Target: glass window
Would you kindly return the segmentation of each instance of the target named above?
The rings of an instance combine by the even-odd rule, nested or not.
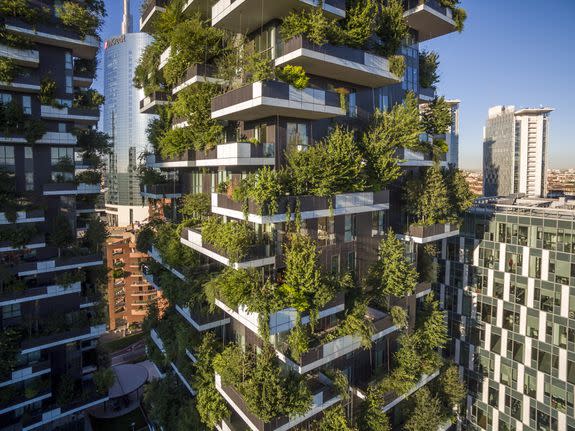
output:
[[[31,100],[31,96],[27,95],[23,95],[25,96],[22,96],[22,103],[23,113],[27,115],[31,115],[32,113],[32,107]]]
[[[20,304],[11,304],[13,305],[3,306],[2,309],[2,315],[3,319],[15,318],[21,316]]]
[[[67,52],[65,54],[65,66],[66,70],[72,70],[73,66],[72,57],[71,53]]]
[[[334,274],[338,274],[340,271],[340,256],[338,255],[333,255],[331,258],[331,273]]]
[[[0,103],[4,105],[10,103],[12,100],[12,95],[9,93],[0,93]]]
[[[345,225],[344,242],[348,242],[355,241],[356,237],[356,219],[355,215],[345,215]]]
[[[9,146],[0,146],[0,166],[15,166],[14,147],[10,146]]]
[[[287,147],[288,151],[295,149],[299,151],[306,149],[309,144],[308,140],[307,127],[307,123],[287,123]]]
[[[528,337],[537,338],[539,335],[539,318],[534,316],[528,315],[527,316],[527,330],[526,332]]]
[[[25,159],[33,159],[33,152],[32,147],[25,147],[24,150],[24,155]]]
[[[372,236],[379,236],[384,234],[385,224],[385,212],[383,211],[379,211],[375,212],[372,212]]]
[[[384,88],[380,88],[377,94],[378,98],[377,103],[377,108],[381,111],[383,112],[388,110],[389,108],[389,97],[386,93],[386,89]]]
[[[347,269],[348,271],[353,273],[355,271],[356,263],[356,253],[354,252],[349,252],[347,256]]]
[[[26,191],[33,191],[34,189],[34,176],[33,172],[26,172],[25,175],[25,183],[26,181],[25,187]]]
[[[319,245],[330,245],[335,243],[334,217],[322,217],[318,219],[318,227],[317,234]]]
[[[348,101],[348,108],[347,115],[352,118],[356,118],[358,114],[357,103],[357,95],[354,89],[348,95],[347,97]]]
[[[66,92],[70,94],[71,93],[73,92],[73,84],[72,77],[70,76],[66,76]]]

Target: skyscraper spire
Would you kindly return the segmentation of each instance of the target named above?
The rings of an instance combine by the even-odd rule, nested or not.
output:
[[[128,0],[124,0],[124,8],[122,24],[122,34],[126,34],[132,32],[132,18],[130,12],[130,1]]]

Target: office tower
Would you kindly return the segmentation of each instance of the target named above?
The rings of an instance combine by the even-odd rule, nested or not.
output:
[[[483,160],[484,196],[505,196],[521,193],[531,197],[546,197],[547,148],[549,136],[549,114],[554,110],[550,108],[533,108],[517,109],[513,106],[496,106],[489,109],[488,118],[484,132],[484,147]]]
[[[113,230],[106,246],[107,263],[110,276],[108,280],[108,301],[109,331],[122,331],[139,329],[146,314],[149,305],[157,299],[159,293],[143,277],[141,270],[141,265],[147,258],[147,254],[136,251],[135,236],[133,231]]]
[[[442,305],[449,311],[450,330],[453,337],[450,353],[468,378],[467,418],[472,429],[499,430],[575,430],[575,417],[573,409],[573,386],[575,382],[575,353],[573,319],[575,315],[573,288],[575,284],[575,201],[563,199],[516,198],[485,199],[477,202],[465,217],[460,237],[444,242],[440,283]]]
[[[451,107],[452,113],[452,124],[446,134],[446,139],[449,150],[447,154],[447,162],[451,165],[457,167],[459,166],[459,129],[460,117],[459,110],[460,100],[447,100],[447,101]]]
[[[124,0],[124,11],[122,23],[122,34],[108,39],[104,45],[104,93],[106,102],[104,106],[103,129],[112,139],[114,149],[109,159],[106,180],[107,191],[106,196],[106,212],[110,226],[128,226],[146,219],[148,213],[140,195],[139,182],[137,167],[139,158],[148,146],[146,132],[147,125],[154,116],[140,112],[138,104],[143,93],[132,85],[135,68],[145,48],[153,39],[149,34],[138,32],[132,32],[132,18],[129,0]]]
[[[11,430],[54,429],[84,429],[83,409],[107,401],[106,389],[96,390],[93,377],[100,364],[96,346],[99,337],[106,329],[99,287],[106,279],[101,246],[105,239],[105,227],[97,216],[95,205],[101,193],[101,158],[108,149],[107,140],[96,129],[102,97],[91,86],[97,66],[96,57],[100,42],[96,33],[104,14],[99,5],[76,2],[38,2],[3,2],[0,6],[0,60],[2,72],[0,79],[0,309],[1,318],[0,429]],[[85,20],[75,20],[80,14]]]
[[[421,129],[420,111],[431,120],[437,108],[457,109],[435,97],[434,88],[419,88],[419,42],[455,32],[462,10],[440,6],[435,1],[390,2],[390,7],[372,12],[403,17],[409,27],[390,53],[368,49],[379,43],[389,45],[393,36],[382,29],[379,38],[334,45],[288,29],[288,23],[324,21],[344,32],[341,21],[349,12],[344,1],[149,1],[142,6],[141,29],[157,36],[146,61],[137,68],[135,82],[146,90],[140,109],[160,114],[152,126],[155,153],[149,157],[142,193],[154,210],[150,222],[137,234],[139,250],[149,250],[150,262],[145,267],[145,278],[160,290],[168,305],[161,316],[152,309],[144,325],[150,332],[148,355],[168,377],[151,385],[149,401],[159,407],[169,386],[171,416],[151,417],[163,429],[200,428],[188,412],[197,410],[205,425],[222,430],[273,430],[308,429],[315,420],[361,423],[360,430],[385,421],[384,412],[397,430],[410,419],[408,397],[426,405],[429,382],[442,379],[439,351],[445,321],[432,296],[433,266],[427,250],[442,239],[458,235],[458,229],[437,214],[448,210],[445,188],[439,190],[433,207],[419,214],[414,207],[429,190],[418,191],[423,182],[441,186],[449,152],[436,143],[443,141],[453,122]],[[409,148],[382,148],[379,143],[392,133],[390,115],[404,118],[407,130],[396,132]],[[395,289],[378,283],[392,266],[397,269]],[[432,421],[447,424],[453,410],[431,410]],[[416,196],[410,208],[401,204],[408,183]],[[409,335],[412,330],[423,337],[416,347]],[[373,146],[359,157],[360,136],[366,147]],[[376,185],[369,186],[361,181],[365,173]]]

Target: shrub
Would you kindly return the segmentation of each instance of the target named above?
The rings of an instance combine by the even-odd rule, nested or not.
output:
[[[213,245],[215,249],[226,256],[232,262],[239,262],[244,258],[255,241],[255,233],[252,227],[245,223],[237,222],[230,222],[224,223],[217,217],[211,217],[202,224],[202,240],[209,244]]]
[[[245,206],[243,211],[247,214],[247,200],[251,200],[255,203],[260,206],[261,214],[275,215],[278,210],[278,199],[286,193],[287,181],[285,171],[271,168],[266,166],[261,168],[257,171],[248,175],[240,183],[232,192],[232,198],[237,201],[243,201]],[[227,185],[225,185],[224,193],[227,192]]]
[[[427,169],[423,177],[412,177],[405,183],[404,198],[406,205],[407,212],[415,223],[426,226],[438,223],[445,223],[450,217],[450,207],[446,185],[439,166],[437,163]]]
[[[400,48],[402,43],[409,34],[409,28],[403,16],[404,12],[402,4],[400,0],[390,0],[383,6],[381,6],[379,12],[376,16],[375,33],[383,43],[377,45],[376,48],[383,56],[388,57],[397,53]],[[403,77],[403,73],[398,75]]]
[[[389,71],[400,79],[404,78],[406,67],[405,57],[402,55],[393,55],[389,57]]]
[[[309,79],[303,67],[301,66],[286,65],[283,68],[275,70],[278,78],[298,89],[303,89],[307,87]]]
[[[98,91],[93,89],[91,89],[84,91],[79,91],[74,93],[74,97],[73,106],[76,107],[93,108],[97,108],[103,104],[105,100],[103,95],[101,95]]]
[[[0,81],[4,82],[11,83],[17,74],[18,68],[12,59],[6,57],[0,56]]]
[[[99,29],[102,23],[102,19],[105,14],[103,10],[97,12],[84,5],[71,1],[65,1],[57,9],[57,13],[63,24],[75,30],[81,37],[85,37],[89,35],[96,36]]]
[[[101,184],[102,178],[102,173],[98,171],[87,170],[81,172],[77,174],[75,178],[76,184],[89,184],[93,185],[97,184]]]
[[[188,194],[183,197],[183,201],[180,208],[180,213],[185,217],[196,221],[200,221],[208,216],[211,212],[211,199],[209,195],[204,193],[197,193],[193,194]]]
[[[48,77],[44,77],[41,81],[39,97],[41,104],[46,105],[52,106],[56,108],[61,108],[62,106],[57,102],[55,97],[56,87],[56,82],[52,79]]]
[[[439,81],[439,76],[437,72],[440,63],[439,60],[439,56],[436,52],[432,51],[426,51],[424,50],[419,53],[419,79],[420,87],[425,88],[430,88],[436,85]]]
[[[107,395],[110,388],[112,387],[116,380],[115,372],[110,368],[105,369],[100,369],[96,371],[93,375],[93,380],[96,387],[97,392],[102,395]]]

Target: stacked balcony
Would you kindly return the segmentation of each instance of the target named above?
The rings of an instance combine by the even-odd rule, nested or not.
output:
[[[352,82],[359,85],[376,88],[400,83],[402,78],[391,73],[389,69],[389,61],[385,58],[366,51],[345,46],[335,46],[327,44],[320,46],[314,44],[302,36],[291,39],[282,44],[279,55],[275,60],[275,66],[283,66],[287,64],[302,66],[307,73],[331,79]]]
[[[145,2],[146,6],[141,15],[139,25],[140,23],[140,32],[151,32],[154,24],[160,14],[164,12],[166,7],[168,3],[168,0],[146,0]]]
[[[103,265],[102,257],[98,255],[88,255],[86,256],[64,257],[34,262],[25,262],[16,266],[18,276],[28,276],[55,272],[78,269],[95,266]]]
[[[455,224],[445,223],[438,223],[427,226],[417,225],[410,225],[404,235],[397,235],[402,239],[415,242],[417,244],[425,244],[441,240],[459,235],[459,226]]]
[[[39,93],[40,87],[41,76],[39,70],[32,70],[28,69],[25,73],[17,73],[14,78],[11,82],[4,82],[0,81],[0,90],[5,90],[18,92],[33,93]]]
[[[34,49],[21,49],[7,46],[3,45],[0,45],[0,56],[9,58],[14,61],[14,63],[20,66],[32,68],[37,68],[39,65],[39,51]]]
[[[6,30],[12,33],[28,37],[35,42],[41,44],[49,45],[72,50],[72,56],[82,58],[94,58],[99,48],[99,39],[93,36],[87,36],[83,38],[73,31],[65,28],[58,22],[28,24],[16,19],[10,18],[6,20]]]
[[[176,305],[176,310],[197,332],[202,332],[230,324],[230,318],[226,316],[223,312],[211,312],[205,307],[194,306],[194,307],[185,306],[183,307]]]
[[[218,27],[226,29],[236,33],[248,34],[274,19],[278,17],[286,16],[289,12],[295,9],[321,7],[326,16],[333,18],[344,18],[346,14],[345,10],[346,6],[345,0],[290,0],[263,2],[259,0],[219,0],[212,8],[212,25]]]
[[[13,223],[19,224],[26,223],[32,223],[43,222],[45,221],[44,212],[43,210],[29,210],[27,211],[21,211],[17,212],[15,221],[9,220],[5,213],[0,213],[0,225],[12,224]]]
[[[385,210],[389,209],[389,191],[381,191],[379,192],[367,192],[340,194],[332,198],[327,198],[315,196],[287,196],[279,199],[276,214],[269,214],[268,208],[263,208],[252,201],[247,201],[247,221],[259,224],[280,223],[286,222],[286,212],[293,213],[297,205],[299,205],[300,218],[303,220],[342,215],[355,214]],[[212,212],[224,216],[241,220],[245,219],[244,202],[235,201],[225,194],[212,193]]]
[[[88,184],[82,183],[78,184],[72,183],[50,183],[44,185],[44,189],[43,192],[44,196],[78,195],[85,194],[100,194],[103,192],[102,188],[100,184]]]
[[[243,268],[256,268],[276,264],[275,249],[275,245],[270,243],[255,244],[251,246],[245,256],[238,262],[234,262],[224,253],[212,245],[203,241],[202,236],[201,229],[197,228],[184,228],[182,232],[180,240],[185,245],[210,258],[226,266],[232,267],[236,269]]]
[[[170,183],[166,184],[142,185],[141,188],[141,194],[144,198],[156,200],[161,199],[173,199],[178,198],[182,196],[181,189],[181,185],[178,183]]]
[[[140,113],[150,114],[155,113],[158,106],[163,106],[168,104],[168,97],[166,93],[157,91],[146,97],[140,101]]]
[[[196,83],[205,82],[216,84],[222,84],[223,80],[217,78],[215,66],[203,64],[196,64],[189,67],[183,75],[178,81],[172,91],[174,95],[186,88]]]
[[[418,40],[422,42],[448,34],[457,31],[456,26],[451,9],[445,7],[440,4],[439,0],[403,0],[405,13],[404,16],[409,26],[417,31],[419,36]]]
[[[41,105],[41,117],[46,119],[53,120],[73,121],[79,124],[94,125],[99,121],[100,113],[99,108],[79,107],[71,107],[71,100],[70,102],[70,106],[66,106],[59,108],[46,105]]]
[[[238,121],[250,121],[277,115],[312,120],[340,117],[346,115],[346,111],[341,102],[340,94],[330,91],[311,88],[298,89],[286,83],[277,81],[259,81],[231,91],[214,98],[211,107],[213,119]]]
[[[159,155],[151,155],[147,160],[147,166],[153,168],[169,168],[204,167],[235,166],[270,166],[275,164],[275,144],[269,143],[265,143],[235,142],[237,143],[219,144],[213,149],[205,151],[187,150],[180,155],[169,158],[164,158]]]

